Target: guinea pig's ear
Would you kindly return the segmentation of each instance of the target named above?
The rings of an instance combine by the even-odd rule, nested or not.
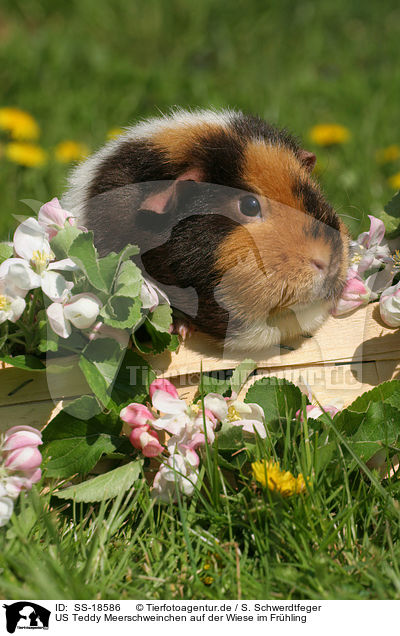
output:
[[[313,170],[316,162],[316,155],[313,153],[302,148],[299,152],[299,156],[300,160],[303,165],[307,170],[310,174]]]
[[[153,195],[149,195],[141,204],[141,208],[145,210],[150,210],[158,214],[163,214],[165,211],[171,198],[175,195],[176,184],[181,181],[196,181],[198,182],[203,181],[203,174],[201,170],[197,168],[193,168],[186,171],[174,181],[164,190]]]

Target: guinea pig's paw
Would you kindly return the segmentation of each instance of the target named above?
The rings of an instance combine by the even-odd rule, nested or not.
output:
[[[174,317],[173,322],[170,329],[171,333],[177,335],[184,341],[193,334],[196,330],[194,326],[188,321],[181,317]]]

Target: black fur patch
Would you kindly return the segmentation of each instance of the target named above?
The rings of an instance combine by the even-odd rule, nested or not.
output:
[[[292,151],[297,157],[300,150],[300,146],[298,140],[285,129],[280,129],[264,121],[260,117],[239,113],[232,119],[232,130],[242,139],[248,141],[252,139],[263,139],[267,142],[273,145],[280,145],[285,147]]]
[[[317,186],[313,186],[308,182],[300,178],[297,178],[292,186],[292,190],[296,197],[302,200],[306,211],[323,224],[325,224],[339,231],[340,227],[339,220],[333,209],[325,199]]]
[[[114,153],[103,159],[98,168],[89,188],[88,200],[107,191],[131,184],[148,181],[175,179],[177,175],[168,162],[165,154],[148,141],[126,141],[121,144]]]

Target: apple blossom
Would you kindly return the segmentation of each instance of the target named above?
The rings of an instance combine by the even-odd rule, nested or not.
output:
[[[55,198],[41,206],[38,215],[38,222],[46,232],[49,239],[50,240],[55,237],[60,229],[63,229],[67,220],[73,226],[76,222],[75,217],[69,212],[62,208],[57,197],[53,197]]]
[[[24,310],[26,305],[24,298],[18,295],[11,295],[10,292],[0,279],[0,325],[7,320],[12,322],[16,322],[20,317]]]
[[[0,496],[0,526],[6,525],[10,519],[12,514],[14,505],[13,501],[10,497],[4,496]]]
[[[54,332],[62,338],[68,338],[72,331],[71,324],[78,329],[86,329],[92,326],[98,316],[102,303],[94,294],[84,293],[70,297],[60,302],[53,302],[46,310],[50,325]]]
[[[371,291],[357,273],[350,269],[348,273],[347,280],[341,297],[332,311],[333,316],[338,316],[346,313],[356,308],[369,302],[371,295]]]
[[[142,404],[136,403],[131,403],[126,407],[121,410],[120,415],[121,419],[133,428],[136,427],[142,427],[148,425],[148,421],[152,421],[156,418],[147,407]]]
[[[168,379],[158,378],[151,383],[149,389],[150,397],[153,398],[153,395],[156,390],[160,390],[164,391],[168,393],[175,398],[179,398],[176,388]]]
[[[143,277],[142,287],[141,288],[140,297],[142,304],[142,309],[149,309],[150,312],[154,311],[156,307],[160,304],[170,304],[168,298],[164,292],[155,285]]]
[[[326,412],[333,418],[339,411],[339,410],[336,406],[332,404],[324,405],[322,408],[317,405],[311,404],[306,406],[306,413],[308,418],[317,419]],[[304,422],[304,417],[303,410],[299,409],[296,413],[296,417],[301,419],[299,420]]]
[[[2,446],[2,451],[9,451],[29,446],[32,447],[36,447],[42,444],[41,434],[38,430],[28,426],[16,426],[7,430],[5,436],[5,440]]]
[[[193,494],[199,475],[197,468],[199,463],[199,458],[195,452],[187,449],[182,452],[177,452],[168,458],[167,462],[163,464],[155,476],[151,493],[153,497],[162,502],[176,502],[177,498],[176,493],[177,488],[183,495],[190,496]]]
[[[137,427],[133,429],[129,437],[131,444],[136,448],[142,451],[142,452],[145,457],[154,457],[162,453],[164,449],[162,445],[160,444],[157,433],[154,431],[150,430],[149,426],[144,426],[140,427]]]
[[[39,451],[36,447],[26,446],[27,447],[18,448],[9,452],[5,460],[5,467],[12,471],[22,471],[20,472],[35,470],[40,466],[42,459],[41,453]]]
[[[382,294],[380,300],[380,312],[382,320],[390,327],[400,327],[400,283],[397,284],[386,289]]]

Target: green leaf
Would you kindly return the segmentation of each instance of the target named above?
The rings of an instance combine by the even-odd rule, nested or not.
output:
[[[19,355],[17,356],[0,356],[0,361],[1,361],[19,368],[32,371],[45,371],[46,369],[45,365],[37,357],[30,355]]]
[[[234,426],[229,423],[225,423],[217,434],[218,446],[218,451],[231,450],[237,450],[244,447],[244,439],[243,434],[242,427],[238,426]]]
[[[132,256],[139,253],[139,248],[136,246],[128,245],[118,254],[113,251],[98,261],[100,272],[107,286],[109,293],[113,290],[114,283],[122,263]]]
[[[151,383],[156,377],[156,375],[148,363],[137,353],[129,349],[127,349],[114,384],[111,396],[114,403],[119,410],[131,402],[135,402],[142,403],[149,398],[149,387]]]
[[[216,372],[220,375],[224,375],[225,373],[222,369],[222,371],[213,372],[213,375],[210,375],[203,373],[201,383],[199,383],[199,395],[205,395],[209,393],[218,393],[222,395],[226,394],[230,389],[230,378],[226,378],[222,379],[214,376]]]
[[[148,319],[146,319],[144,324],[147,332],[151,339],[151,346],[150,346],[143,342],[138,340],[134,333],[132,334],[132,338],[135,345],[140,352],[146,354],[150,353],[153,354],[157,354],[162,352],[167,349],[174,352],[179,346],[179,338],[175,335],[165,332],[161,332],[156,329]]]
[[[148,316],[148,320],[155,329],[160,332],[168,333],[172,323],[172,310],[169,304],[163,304],[157,306],[153,312]]]
[[[13,257],[13,248],[12,244],[5,242],[1,242],[0,245],[0,264],[9,258]]]
[[[68,255],[80,268],[84,273],[93,287],[98,290],[106,292],[108,291],[107,286],[100,272],[97,251],[94,246],[93,241],[93,232],[89,232],[85,233],[81,232],[73,241],[69,249]]]
[[[64,406],[63,410],[71,416],[81,420],[87,420],[92,418],[96,415],[102,412],[102,406],[96,398],[96,397],[88,395],[83,395],[69,403]]]
[[[79,365],[90,387],[96,396],[105,407],[110,399],[112,388],[125,353],[121,348],[118,342],[109,338],[103,338],[91,341],[83,351],[79,361]]]
[[[137,298],[140,294],[142,283],[142,275],[140,269],[131,261],[129,260],[122,263],[119,270],[115,283],[114,295],[125,296],[131,298]]]
[[[143,460],[136,460],[106,473],[93,478],[80,484],[71,486],[63,490],[57,492],[56,496],[61,499],[72,499],[77,502],[93,502],[105,500],[113,498],[129,489],[138,478],[141,472]]]
[[[400,426],[399,411],[394,407],[386,403],[385,402],[370,402],[368,407],[365,412],[358,412],[345,409],[335,417],[335,425],[339,431],[346,434],[347,441],[354,452],[365,462],[369,460],[377,451],[388,446],[395,445],[398,439],[400,432]]]
[[[139,298],[126,297],[114,294],[102,308],[99,315],[103,318],[106,325],[121,329],[132,329],[141,321],[141,302]]]
[[[43,446],[44,465],[48,477],[67,478],[77,473],[88,473],[98,461],[103,454],[107,454],[117,451],[124,442],[126,438],[120,435],[122,423],[115,413],[101,414],[87,421],[78,420],[62,410],[48,425],[43,432]]]
[[[44,353],[50,351],[56,352],[58,349],[59,336],[53,331],[49,325],[45,311],[41,310],[38,314],[37,319],[38,331],[38,335],[39,341],[37,345],[38,350]]]
[[[365,412],[372,402],[386,402],[400,409],[400,380],[392,380],[383,383],[377,386],[373,389],[364,393],[356,399],[353,403],[348,406],[346,410],[361,412]]]
[[[257,365],[253,360],[249,359],[244,359],[235,370],[231,378],[231,387],[232,391],[238,394],[252,372],[256,369]]]
[[[69,256],[69,250],[74,240],[81,234],[83,234],[82,230],[80,230],[75,226],[67,225],[57,233],[57,234],[51,241],[51,248],[55,255],[57,260],[61,260]]]
[[[302,394],[299,388],[286,380],[274,377],[264,378],[257,381],[249,388],[244,401],[248,403],[257,403],[263,408],[267,425],[277,421],[281,418],[286,418],[287,412],[290,417],[294,417],[296,411],[302,407]]]
[[[384,222],[386,230],[386,237],[390,239],[397,237],[400,233],[400,192],[397,192],[391,200],[387,204],[384,208],[384,211],[380,213],[379,218]]]

